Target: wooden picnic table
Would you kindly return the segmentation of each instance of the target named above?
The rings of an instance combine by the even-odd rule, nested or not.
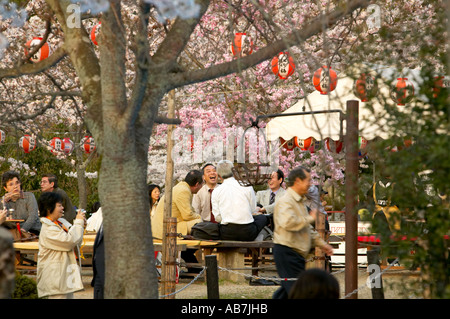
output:
[[[13,245],[16,252],[16,269],[29,270],[35,270],[37,262],[37,255],[39,251],[39,244],[37,240],[36,241],[18,242],[14,242]],[[93,253],[93,249],[96,233],[89,232],[83,236],[83,240],[80,246],[80,252],[83,254],[90,255]],[[177,242],[177,250],[182,251],[186,250],[187,244],[181,242]],[[162,243],[154,243],[154,249],[157,251],[162,249]],[[195,245],[199,241],[195,241],[192,243],[190,243]],[[31,258],[27,258],[28,254],[32,256]]]

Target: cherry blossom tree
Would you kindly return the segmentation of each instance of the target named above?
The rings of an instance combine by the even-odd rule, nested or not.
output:
[[[31,0],[14,2],[22,5],[2,11],[0,51],[4,58],[0,61],[1,101],[12,108],[4,115],[20,114],[16,125],[23,130],[36,130],[47,121],[66,121],[68,125],[84,125],[94,137],[101,160],[98,188],[104,214],[106,257],[106,296],[112,298],[157,298],[158,294],[147,195],[149,149],[155,152],[149,159],[163,163],[158,156],[158,139],[164,138],[165,125],[173,122],[165,117],[167,92],[176,89],[177,113],[182,122],[181,129],[193,129],[197,121],[203,130],[219,129],[219,134],[226,134],[223,130],[249,126],[250,117],[283,111],[312,90],[311,74],[319,65],[336,63],[343,68],[363,58],[370,62],[379,62],[398,53],[397,62],[406,57],[411,65],[418,61],[414,57],[421,45],[402,46],[402,37],[415,23],[426,24],[424,20],[415,21],[416,17],[434,11],[434,7],[426,1],[379,1],[379,8],[384,9],[379,27],[376,12],[365,10],[371,3],[365,0],[333,1],[244,0],[232,1],[185,0],[173,1],[156,0],[126,1],[113,0],[107,1]],[[281,51],[288,51],[296,63],[295,75],[285,80],[278,79],[271,71],[270,62]],[[236,58],[229,52],[236,32],[247,32],[254,41],[253,53]],[[38,62],[31,62],[39,47],[32,48],[24,57],[24,45],[32,36],[40,36],[51,48],[51,55]],[[90,30],[101,21],[97,37],[98,47],[90,40]],[[281,163],[287,168],[294,164],[295,158],[289,154]],[[16,21],[11,12],[21,11],[28,18]],[[370,43],[361,44],[371,36]],[[399,33],[389,33],[399,27]],[[37,117],[42,119],[40,123],[33,121]],[[156,170],[165,171],[163,165]]]

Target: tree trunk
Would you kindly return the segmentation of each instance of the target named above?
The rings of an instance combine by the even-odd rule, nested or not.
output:
[[[110,0],[110,9],[102,15],[102,35],[99,39],[100,43],[100,54],[103,120],[100,131],[98,127],[90,132],[105,137],[98,146],[102,159],[98,186],[104,221],[105,255],[106,271],[105,298],[158,298],[158,286],[154,258],[154,252],[151,234],[148,194],[146,185],[147,173],[148,149],[152,126],[152,122],[144,126],[137,121],[140,104],[131,109],[127,109],[128,104],[125,84],[123,79],[125,72],[125,50],[126,44],[123,26],[121,22],[120,0]]]
[[[105,298],[158,298],[158,285],[154,262],[154,252],[151,234],[148,195],[144,186],[146,182],[146,166],[130,153],[129,159],[122,161],[118,161],[110,156],[103,156],[102,164],[99,181],[99,190],[104,220],[105,252],[106,275],[105,292]],[[131,148],[124,145],[124,150]]]

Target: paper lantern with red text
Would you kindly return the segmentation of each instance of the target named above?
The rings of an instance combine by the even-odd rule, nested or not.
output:
[[[296,142],[297,142],[296,145],[298,147],[302,150],[305,151],[310,150],[313,146],[314,148],[315,140],[313,137],[310,137],[306,139],[297,139]]]
[[[286,79],[294,73],[295,69],[295,64],[293,59],[289,54],[288,52],[280,52],[277,56],[273,58],[271,64],[273,73],[279,76],[280,79]]]
[[[362,102],[366,102],[371,98],[375,96],[378,90],[375,78],[372,75],[364,73],[360,75],[360,77],[355,81],[354,86],[354,93]]]
[[[336,153],[340,153],[342,151],[343,147],[343,143],[341,140],[335,141],[332,139],[328,137],[324,139],[324,141],[325,149],[329,151],[330,152]]]
[[[25,153],[29,153],[36,148],[36,140],[31,136],[27,134],[20,138],[19,142],[19,146],[23,149]]]
[[[236,33],[234,39],[233,43],[231,45],[231,50],[233,55],[238,58],[241,57],[249,55],[253,52],[253,42],[250,36],[249,36],[245,33]]]
[[[45,59],[49,56],[50,49],[48,43],[44,43],[37,52],[32,55],[30,59],[31,61],[36,63]],[[26,43],[25,48],[25,55],[29,55],[27,54],[32,51],[35,47],[39,46],[43,38],[39,37],[32,37],[34,38],[30,40]]]
[[[64,148],[64,141],[57,137],[55,137],[50,141],[51,151],[54,154],[60,154],[63,152]]]
[[[325,66],[322,66],[322,67],[316,70],[313,76],[313,84],[316,89],[317,90],[322,94],[326,94],[334,90],[336,87],[338,79],[337,78],[337,73],[329,67]]]
[[[63,142],[64,146],[63,151],[66,155],[70,155],[72,152],[74,148],[74,144],[72,140],[70,138],[66,137],[63,140]]]
[[[100,22],[94,26],[91,31],[90,36],[92,42],[96,45],[98,45],[97,38],[101,28],[101,22]]]
[[[0,130],[0,144],[3,144],[5,142],[6,136],[4,131],[2,130]]]
[[[367,153],[367,149],[366,149],[368,142],[364,137],[360,136],[358,139],[359,153],[358,155],[361,157],[365,156]]]
[[[294,137],[288,140],[287,141],[280,137],[280,142],[282,147],[283,146],[286,150],[291,151],[296,147],[296,143],[297,139],[298,138]]]
[[[414,87],[412,83],[406,78],[398,78],[396,83],[395,84],[391,89],[390,95],[391,95],[392,100],[400,106],[404,106],[407,103],[411,101],[414,95]]]
[[[92,153],[96,148],[95,142],[93,137],[89,136],[85,136],[82,140],[82,147],[85,153],[88,154]]]

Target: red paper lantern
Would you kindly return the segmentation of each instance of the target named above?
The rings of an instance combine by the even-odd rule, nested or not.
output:
[[[313,84],[316,89],[317,90],[322,94],[326,94],[334,90],[336,87],[338,79],[337,78],[337,73],[329,67],[325,66],[320,67],[322,68],[317,69],[313,76]]]
[[[40,48],[30,59],[31,61],[36,63],[45,59],[49,56],[50,49],[48,43],[44,43]],[[25,50],[25,55],[28,55],[28,52],[32,52],[33,48],[39,46],[43,38],[39,37],[32,37],[34,38],[30,40],[26,43]]]
[[[449,88],[450,86],[450,81],[443,76],[438,76],[433,79],[435,79],[433,89],[433,95],[435,99],[438,95],[439,95],[442,88]]]
[[[332,139],[328,137],[327,139],[326,137],[324,141],[325,147],[328,151],[336,153],[340,153],[342,151],[343,147],[343,143],[341,140],[335,141]]]
[[[94,26],[91,31],[90,36],[92,42],[96,45],[98,45],[97,38],[98,34],[100,31],[101,26],[101,22],[100,22]]]
[[[51,140],[50,145],[52,147],[51,152],[54,154],[58,154],[63,152],[64,148],[64,143],[60,138],[56,137],[55,137]]]
[[[72,152],[74,148],[74,144],[72,140],[70,138],[66,137],[63,139],[63,143],[64,145],[63,150],[66,155],[70,155]]]
[[[2,130],[0,130],[0,144],[3,144],[5,141],[6,136],[4,131]]]
[[[314,151],[313,149],[315,144],[315,139],[312,137],[310,137],[306,139],[297,139],[296,142],[296,146],[300,148],[300,149],[304,151],[311,150],[311,149]]]
[[[396,84],[392,88],[390,94],[393,101],[397,103],[397,105],[402,106],[411,101],[414,95],[414,87],[412,83],[406,78],[398,78]]]
[[[253,42],[250,36],[249,36],[245,33],[236,33],[234,39],[233,43],[231,44],[231,48],[232,54],[236,57],[241,57],[249,55],[253,52]]]
[[[288,52],[280,52],[277,56],[273,58],[271,64],[273,73],[279,76],[280,79],[286,79],[293,74],[293,73],[295,69],[295,64],[293,59],[289,54]]]
[[[319,150],[321,149],[321,141],[316,140],[314,139],[312,144],[309,148],[308,150],[310,153],[314,153]]]
[[[359,156],[362,157],[366,155],[367,153],[366,147],[368,143],[368,142],[364,137],[360,136],[358,139],[359,152]]]
[[[280,142],[281,144],[286,150],[291,151],[296,147],[297,139],[297,137],[294,137],[288,140],[287,141],[280,137]]]
[[[19,146],[23,149],[25,153],[29,153],[36,148],[36,140],[31,136],[27,134],[20,138],[19,142]]]
[[[89,154],[93,152],[96,148],[95,142],[93,137],[89,136],[85,136],[82,141],[83,149],[86,154]]]
[[[362,102],[366,102],[371,98],[376,95],[378,88],[374,77],[368,74],[364,73],[355,81],[354,86],[354,93]]]

